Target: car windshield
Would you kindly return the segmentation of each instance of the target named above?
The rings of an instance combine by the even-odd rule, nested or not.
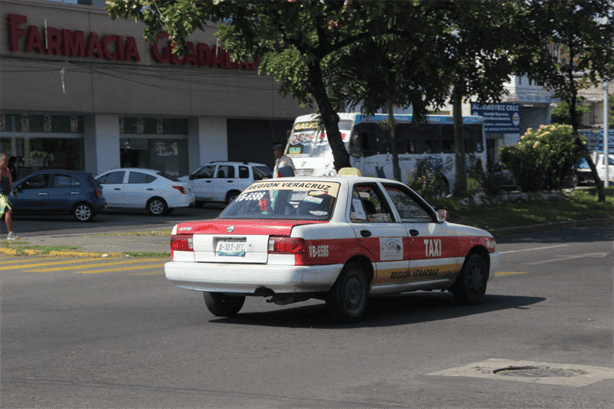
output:
[[[339,190],[339,183],[333,182],[309,181],[284,182],[270,181],[261,181],[253,184],[243,191],[240,196],[219,214],[218,219],[282,219],[305,220],[327,220],[331,217]]]

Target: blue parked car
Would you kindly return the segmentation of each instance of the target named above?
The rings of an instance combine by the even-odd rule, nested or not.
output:
[[[106,208],[106,201],[102,193],[102,188],[89,172],[62,170],[42,170],[33,173],[13,183],[14,191],[10,199],[15,215],[22,215],[27,213],[62,214],[73,215],[76,220],[83,222],[91,221],[95,215]]]

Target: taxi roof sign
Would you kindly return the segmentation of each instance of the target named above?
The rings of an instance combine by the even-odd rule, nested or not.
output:
[[[353,167],[344,167],[339,170],[338,175],[341,176],[362,176],[362,175],[361,171],[357,168]]]

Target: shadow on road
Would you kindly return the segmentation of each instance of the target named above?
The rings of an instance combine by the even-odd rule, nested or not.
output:
[[[541,297],[510,296],[500,295],[487,295],[484,303],[476,306],[466,306],[455,304],[452,295],[448,293],[410,293],[391,297],[371,298],[365,315],[360,322],[352,324],[345,324],[334,321],[330,316],[323,301],[322,304],[291,308],[286,308],[279,306],[280,310],[254,313],[241,313],[231,318],[215,319],[211,321],[226,324],[252,325],[277,327],[346,328],[381,327],[414,324],[418,323],[451,319],[509,309],[529,309],[529,306],[547,300]]]

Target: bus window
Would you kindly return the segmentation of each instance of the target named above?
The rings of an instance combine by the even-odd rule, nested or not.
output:
[[[482,130],[480,126],[472,125],[465,125],[463,128],[463,133],[465,141],[465,149],[467,153],[478,152],[483,152],[484,148],[482,141]]]

